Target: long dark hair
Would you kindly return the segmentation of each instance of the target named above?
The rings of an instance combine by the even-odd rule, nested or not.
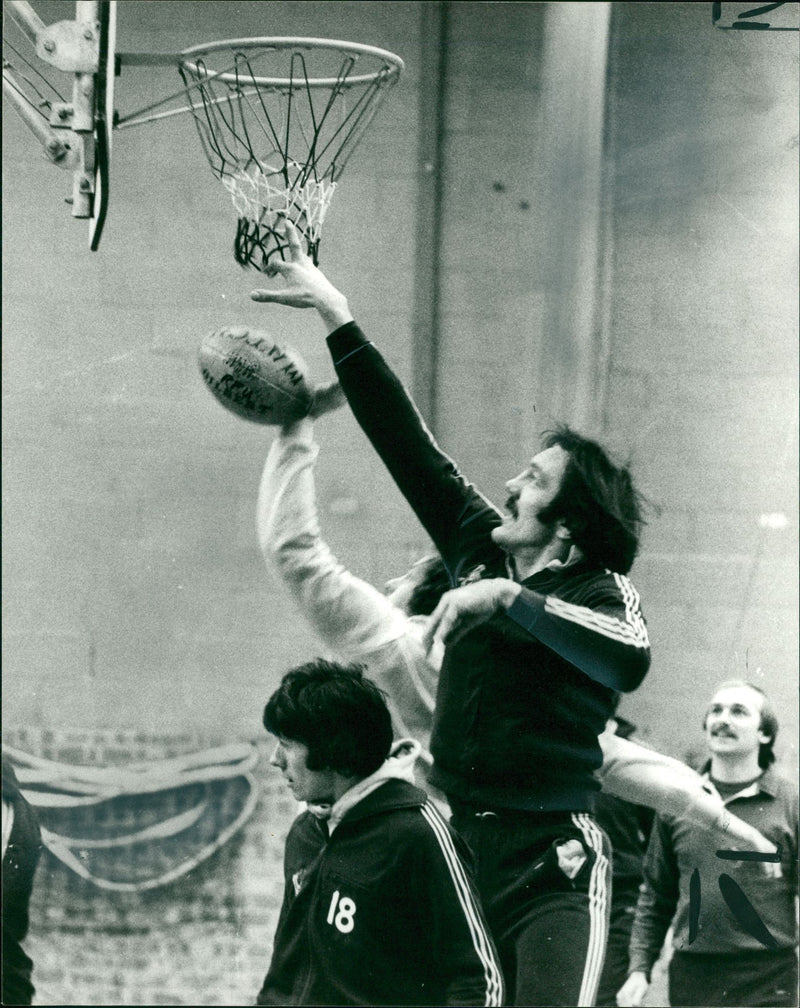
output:
[[[628,468],[614,463],[599,444],[580,435],[563,425],[544,433],[543,448],[559,446],[570,456],[557,495],[540,513],[539,518],[544,524],[560,520],[569,529],[572,540],[589,560],[618,573],[627,574],[636,556],[643,519],[643,498],[635,488]]]

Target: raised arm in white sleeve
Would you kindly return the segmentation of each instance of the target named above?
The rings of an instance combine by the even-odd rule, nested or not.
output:
[[[756,829],[729,812],[719,796],[708,788],[703,778],[686,764],[605,730],[599,737],[603,755],[603,765],[597,773],[604,791],[624,800],[655,809],[660,814],[674,815],[699,827],[715,832],[719,841],[724,841],[735,849],[773,853],[777,848]]]
[[[411,619],[376,588],[351,573],[338,560],[322,538],[317,511],[314,466],[319,452],[311,420],[302,420],[280,431],[271,445],[260,482],[257,506],[257,529],[259,545],[267,563],[287,587],[300,610],[326,648],[339,660],[365,663],[370,675],[389,693],[398,732],[419,738],[427,750],[436,686],[436,671],[430,666],[421,642],[421,630],[415,628]]]
[[[354,660],[403,635],[406,629],[406,617],[380,592],[345,569],[322,539],[318,518],[313,468],[320,450],[313,437],[313,422],[302,420],[288,428],[282,429],[271,445],[261,479],[257,507],[257,527],[259,543],[266,562],[275,570],[324,644],[338,655]]]

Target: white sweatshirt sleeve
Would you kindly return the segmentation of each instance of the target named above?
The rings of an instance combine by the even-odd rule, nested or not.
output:
[[[406,616],[371,585],[354,576],[342,566],[321,537],[318,519],[313,468],[319,449],[313,438],[313,423],[303,420],[278,434],[270,448],[260,483],[257,507],[257,529],[259,543],[266,562],[284,582],[303,614],[325,645],[343,658],[354,660],[402,636],[406,629]]]
[[[704,829],[715,831],[738,849],[745,849],[772,853],[776,848],[760,832],[728,811],[719,795],[707,786],[703,778],[686,764],[629,740],[621,738],[608,730],[599,736],[604,762],[598,773],[604,791],[624,800],[655,809],[660,814],[674,816]]]

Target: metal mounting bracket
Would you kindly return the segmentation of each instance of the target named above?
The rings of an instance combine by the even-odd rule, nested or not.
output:
[[[45,62],[64,72],[87,73],[95,73],[99,66],[99,24],[80,23],[76,21],[61,21],[45,27],[40,31],[36,40],[36,55]]]

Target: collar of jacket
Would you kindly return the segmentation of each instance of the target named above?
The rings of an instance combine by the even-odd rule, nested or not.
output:
[[[363,799],[348,809],[334,825],[334,829],[338,826],[346,826],[361,820],[390,811],[406,808],[417,808],[425,804],[427,797],[426,792],[402,779],[387,779],[381,783]]]
[[[748,786],[723,800],[726,805],[731,801],[743,797],[752,797],[763,792],[773,799],[778,795],[778,785],[775,772],[771,766],[764,770],[759,778]],[[710,778],[710,759],[704,766],[702,775],[708,786],[713,792],[719,796]]]
[[[321,835],[326,842],[337,827],[347,827],[362,820],[391,811],[409,808],[421,808],[429,799],[428,793],[401,778],[389,778],[380,782],[373,791],[345,811],[340,819],[334,820],[333,827],[329,828],[331,821],[329,815],[320,815],[318,810],[308,809],[304,817],[305,829],[314,831],[315,835]]]
[[[412,785],[414,781],[414,765],[421,752],[421,744],[415,740],[409,738],[395,741],[385,762],[371,775],[360,781],[343,794],[333,806],[328,819],[328,829],[331,834],[346,815],[366,800],[370,795],[389,781],[398,779]]]
[[[533,587],[539,582],[558,583],[562,578],[571,576],[584,570],[588,571],[592,569],[592,565],[579,548],[573,545],[565,561],[553,560],[544,568],[532,574],[527,578],[519,582],[524,586]]]

